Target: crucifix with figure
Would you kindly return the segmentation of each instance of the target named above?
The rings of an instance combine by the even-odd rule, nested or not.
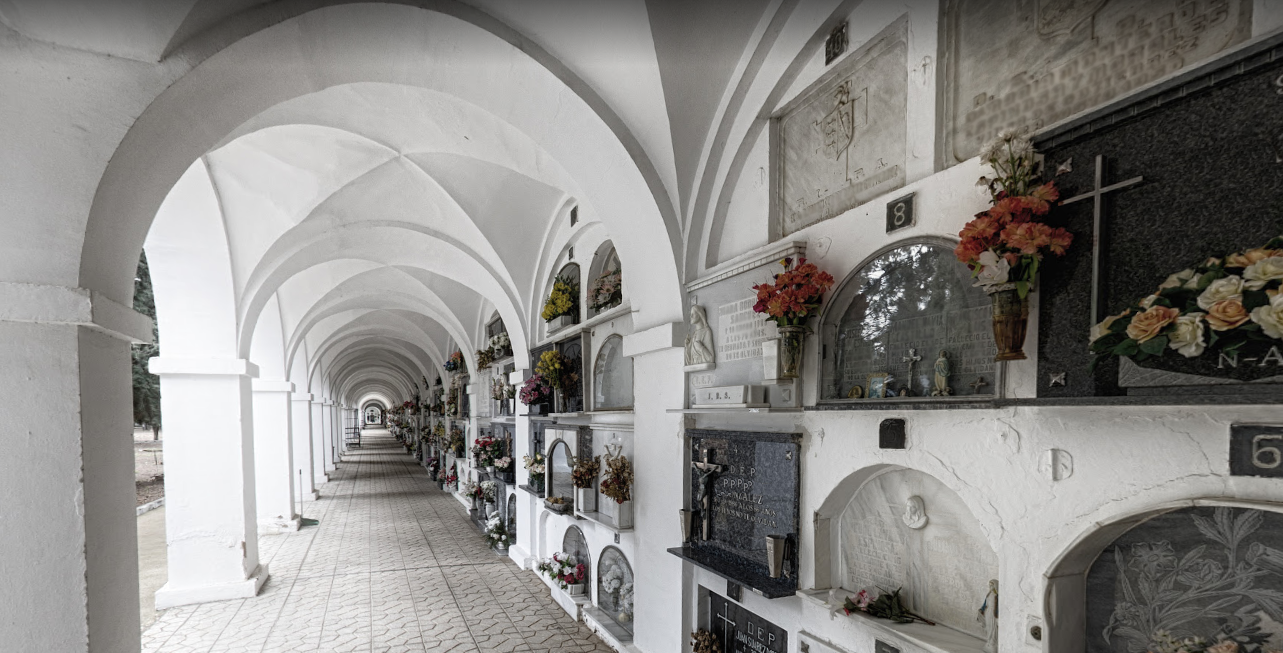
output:
[[[912,397],[912,386],[914,379],[913,369],[916,363],[922,360],[922,358],[917,352],[915,348],[910,348],[908,351],[908,355],[902,358],[902,362],[908,362],[908,385],[906,386],[908,389],[908,395]]]
[[[1062,206],[1088,199],[1093,201],[1092,283],[1090,308],[1092,325],[1103,319],[1100,293],[1102,273],[1101,271],[1103,246],[1104,204],[1105,194],[1139,184],[1144,180],[1142,175],[1120,182],[1104,186],[1105,163],[1102,155],[1095,155],[1094,187],[1092,190],[1062,201]]]
[[[712,463],[710,457],[711,453],[710,449],[704,449],[702,461],[693,461],[692,466],[697,470],[699,475],[697,495],[695,503],[700,505],[702,524],[702,540],[706,541],[710,539],[711,521],[711,488],[715,475],[724,471],[724,466]]]

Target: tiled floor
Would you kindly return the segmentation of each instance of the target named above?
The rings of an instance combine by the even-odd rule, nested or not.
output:
[[[305,515],[322,523],[296,533],[260,537],[260,558],[269,564],[271,578],[257,598],[168,609],[143,635],[143,651],[164,653],[213,652],[261,653],[282,651],[459,653],[488,652],[606,652],[612,650],[553,602],[545,585],[530,572],[519,570],[508,558],[491,553],[459,502],[441,491],[389,436],[371,437],[367,431],[364,448],[348,455],[323,489],[321,501],[305,504]]]

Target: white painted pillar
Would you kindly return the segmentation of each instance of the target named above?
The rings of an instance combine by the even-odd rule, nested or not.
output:
[[[240,360],[161,358],[151,359],[150,370],[161,377],[162,409],[165,419],[166,489],[166,528],[168,548],[168,581],[156,594],[157,610],[181,605],[255,596],[268,577],[267,565],[259,565],[255,492],[252,379],[259,371],[251,362]]]
[[[329,477],[327,473],[332,467],[329,463],[329,444],[325,436],[324,415],[324,401],[317,398],[311,402],[312,422],[312,441],[314,461],[314,469],[316,484],[321,485],[328,483]]]
[[[303,501],[313,501],[319,498],[319,493],[316,489],[314,465],[312,415],[312,394],[294,392],[291,396],[291,406],[292,414],[291,423],[292,455],[294,466],[292,477],[297,486],[296,491]]]
[[[290,397],[295,387],[291,382],[254,379],[252,383],[253,391],[254,456],[257,518],[260,532],[298,531],[299,522],[295,509],[294,486],[296,482],[292,453],[292,410]]]
[[[150,338],[150,323],[127,308],[95,298],[89,310],[89,294],[70,289],[0,282],[5,314],[0,319],[0,401],[2,455],[0,461],[0,577],[0,649],[8,651],[49,651],[91,653],[139,650],[140,643],[129,339],[124,335],[82,325],[103,317],[139,322],[139,328],[122,329]],[[34,319],[48,319],[61,299],[84,298],[80,327],[74,315],[58,315],[60,324],[35,323]],[[50,297],[52,305],[28,306],[17,293]]]
[[[332,408],[333,404],[328,400],[322,401],[322,432],[325,463],[325,472],[332,472],[337,468],[336,461],[337,451],[333,437],[333,415]]]

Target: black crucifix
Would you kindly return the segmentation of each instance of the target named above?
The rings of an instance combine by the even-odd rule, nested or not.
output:
[[[724,466],[711,463],[710,457],[711,450],[705,449],[703,453],[703,462],[693,461],[692,466],[699,471],[698,492],[696,500],[700,507],[702,522],[702,540],[706,541],[710,539],[711,517],[711,486],[714,480],[714,476],[724,470]]]
[[[1098,323],[1103,317],[1100,312],[1101,306],[1100,295],[1102,255],[1103,225],[1104,220],[1103,205],[1105,194],[1141,183],[1144,176],[1139,176],[1104,187],[1104,164],[1103,155],[1095,155],[1095,184],[1093,190],[1062,201],[1062,206],[1087,199],[1093,199],[1093,235],[1091,303],[1090,307],[1092,324]]]

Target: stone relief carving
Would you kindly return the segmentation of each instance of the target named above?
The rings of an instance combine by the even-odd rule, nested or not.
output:
[[[690,329],[685,340],[685,371],[701,371],[715,368],[715,359],[712,329],[709,325],[705,309],[698,305],[692,305],[690,311]]]
[[[906,526],[912,529],[917,530],[924,528],[928,520],[926,513],[923,499],[919,496],[914,495],[908,498],[902,518]]]

